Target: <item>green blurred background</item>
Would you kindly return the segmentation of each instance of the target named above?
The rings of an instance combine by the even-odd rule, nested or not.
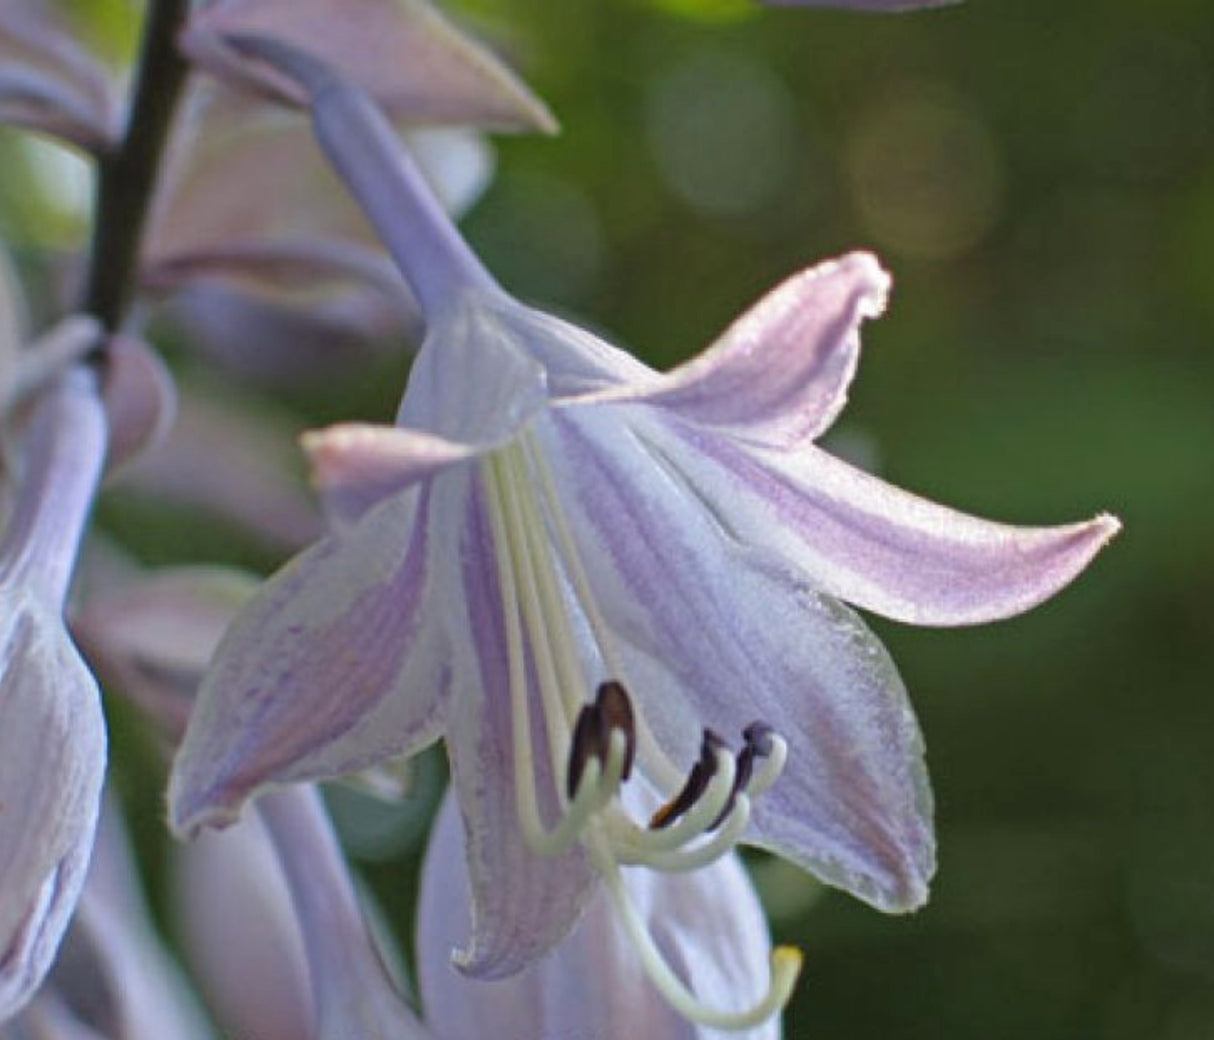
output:
[[[1073,588],[1027,617],[971,631],[916,630],[874,620],[910,686],[925,731],[938,806],[941,867],[929,907],[910,918],[887,918],[769,861],[754,861],[779,937],[807,949],[806,974],[785,1021],[788,1038],[1206,1040],[1214,1034],[1214,318],[1214,11],[1207,0],[986,0],[897,18],[751,6],[724,0],[476,0],[456,8],[504,49],[563,122],[560,137],[499,140],[497,177],[465,227],[505,284],[519,294],[594,325],[660,367],[693,354],[764,289],[801,266],[857,246],[875,249],[896,276],[891,310],[865,330],[865,353],[850,405],[827,443],[900,485],[983,516],[1024,523],[1064,522],[1112,510],[1126,531]],[[163,515],[107,501],[101,519],[120,535],[155,535],[135,547],[149,563],[221,557],[268,566],[276,562],[223,535],[166,527]],[[34,272],[47,228],[69,243],[71,217],[51,225],[8,135],[9,173],[0,185],[0,228]],[[305,388],[285,397],[299,421],[389,414],[394,380],[357,371],[344,394]],[[157,839],[158,792],[139,778],[156,760],[118,747],[119,767],[149,849]],[[387,857],[365,854],[370,879],[401,914],[411,898],[410,852]],[[119,41],[135,20],[114,0],[96,5],[98,31]],[[135,728],[116,708],[119,733]]]

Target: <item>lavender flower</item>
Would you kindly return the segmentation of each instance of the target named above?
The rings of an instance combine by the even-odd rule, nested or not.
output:
[[[181,852],[189,909],[187,938],[227,1024],[242,1035],[296,1037],[305,1033],[326,1040],[457,1040],[494,1033],[510,1040],[572,1036],[615,1037],[633,1034],[652,1040],[707,1040],[720,1034],[696,1027],[671,1010],[637,967],[631,944],[605,898],[594,901],[572,935],[539,964],[505,981],[472,981],[452,968],[449,952],[463,938],[469,922],[469,890],[463,832],[455,799],[448,796],[432,833],[424,867],[419,902],[418,953],[421,1018],[402,1000],[364,920],[355,889],[317,793],[302,786],[263,798],[257,813],[226,834],[206,836]],[[689,878],[630,872],[626,884],[653,931],[688,974],[697,990],[743,1003],[764,989],[769,938],[760,906],[741,865],[731,855]],[[750,1040],[777,1040],[779,1022],[769,1021],[743,1034]]]
[[[116,1040],[214,1040],[178,969],[158,939],[144,902],[123,819],[115,800],[105,801],[88,875],[72,925],[51,973],[30,1004],[0,1034],[2,1040],[83,1040],[89,1038]]]
[[[858,253],[797,275],[759,302],[702,356],[662,376],[579,328],[523,306],[503,293],[457,236],[369,99],[292,49],[266,42],[245,44],[309,85],[318,136],[408,276],[429,325],[394,427],[341,425],[306,440],[333,531],[274,577],[227,633],[202,692],[170,784],[170,817],[179,831],[233,820],[247,798],[268,785],[339,775],[445,737],[464,819],[474,909],[472,938],[457,960],[467,974],[496,979],[524,969],[567,936],[601,880],[647,974],[682,1015],[711,1028],[746,1028],[767,1019],[786,999],[799,965],[795,951],[776,950],[768,991],[743,1013],[708,1007],[666,965],[622,878],[628,864],[672,874],[703,869],[744,840],[773,850],[886,911],[922,904],[934,866],[931,803],[917,724],[892,661],[844,601],[916,624],[971,624],[1026,610],[1070,582],[1119,526],[1110,516],[1059,528],[1019,529],[978,520],[916,498],[851,468],[811,444],[839,412],[858,359],[858,325],[883,309],[889,279],[872,257]]]
[[[98,688],[68,636],[61,614],[78,546],[106,454],[106,421],[93,372],[75,369],[39,398],[23,436],[14,504],[0,548],[0,894],[0,1022],[10,1017],[26,1003],[49,968],[83,885],[97,819],[106,752]]]

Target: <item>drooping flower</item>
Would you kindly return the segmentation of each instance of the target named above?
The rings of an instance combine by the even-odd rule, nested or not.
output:
[[[10,1017],[28,1001],[50,966],[83,886],[95,829],[106,756],[105,733],[97,686],[68,636],[62,613],[76,554],[106,454],[106,420],[93,372],[79,369],[67,374],[37,400],[21,441],[13,506],[0,545],[0,806],[0,1022]]]
[[[512,1038],[645,1036],[646,1040],[708,1040],[721,1034],[694,1026],[669,1008],[635,963],[630,943],[605,897],[594,901],[572,935],[547,957],[527,971],[497,982],[471,980],[451,967],[450,952],[465,937],[470,909],[463,832],[455,799],[447,796],[429,841],[419,894],[417,948],[419,1016],[403,1001],[380,957],[385,950],[371,938],[355,889],[317,792],[302,786],[265,797],[256,812],[227,833],[203,836],[180,851],[181,883],[187,903],[186,940],[225,1025],[240,1035],[292,1038],[307,1034],[327,1040],[456,1040],[492,1034]],[[742,1004],[764,989],[769,938],[761,909],[738,858],[730,855],[688,879],[631,871],[626,883],[644,918],[699,991]],[[773,1019],[744,1033],[746,1040],[777,1040],[781,1030]]]
[[[29,1005],[6,1027],[0,1028],[0,1039],[15,1040],[214,1040],[198,1005],[185,984],[179,970],[158,939],[144,900],[121,813],[115,800],[105,800],[86,882],[72,924],[52,971]]]
[[[835,459],[812,444],[839,412],[857,362],[859,324],[883,310],[889,278],[871,256],[857,253],[799,274],[762,299],[701,356],[663,376],[577,327],[523,306],[499,289],[446,220],[367,97],[288,47],[244,42],[310,87],[317,135],[409,278],[429,323],[395,426],[342,425],[306,440],[332,532],[276,575],[227,633],[203,689],[170,785],[170,818],[179,831],[234,819],[248,798],[269,785],[343,774],[445,737],[463,815],[474,908],[470,943],[457,955],[462,971],[488,979],[523,970],[568,935],[601,880],[648,974],[685,1016],[738,1029],[759,1022],[785,999],[798,966],[794,952],[776,951],[769,988],[748,1012],[721,1016],[666,966],[623,881],[625,864],[671,874],[701,869],[743,840],[769,848],[886,911],[920,905],[935,865],[930,802],[919,731],[899,677],[886,652],[843,601],[915,624],[974,624],[1026,610],[1067,584],[1119,527],[1111,517],[1055,528],[1019,529],[967,517],[895,489]]]

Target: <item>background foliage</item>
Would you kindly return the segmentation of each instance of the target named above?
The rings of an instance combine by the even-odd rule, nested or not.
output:
[[[897,278],[891,312],[868,329],[859,382],[831,445],[899,484],[975,513],[1018,522],[1063,522],[1109,508],[1127,530],[1072,590],[1027,617],[984,629],[936,633],[874,622],[901,665],[926,731],[938,805],[942,865],[930,907],[910,919],[885,918],[769,862],[755,862],[781,938],[807,948],[806,976],[785,1022],[788,1038],[1203,1040],[1214,1035],[1214,626],[1214,356],[1214,10],[1203,0],[984,0],[918,15],[884,18],[794,10],[757,11],[729,0],[471,0],[458,8],[508,52],[565,125],[561,137],[499,140],[499,175],[465,227],[508,288],[601,328],[660,367],[692,354],[767,286],[801,266],[859,245],[877,250]],[[82,223],[68,186],[14,133],[1,136],[0,229],[45,300],[52,291],[47,253],[80,242]],[[103,503],[101,522],[150,563],[213,558],[267,567],[277,560],[212,522],[125,499],[117,490]],[[404,369],[400,360],[352,369],[345,385],[299,383],[272,402],[298,426],[350,415],[387,417]],[[345,792],[336,806],[372,881],[406,930],[415,825],[372,841]],[[121,784],[136,804],[149,857],[158,843],[159,767],[129,716],[113,705]],[[138,18],[127,0],[81,5],[107,53],[125,54]],[[198,363],[178,349],[185,379]]]

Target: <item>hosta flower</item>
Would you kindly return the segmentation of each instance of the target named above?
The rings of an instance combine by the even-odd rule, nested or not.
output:
[[[62,612],[78,546],[106,454],[106,422],[93,373],[77,369],[40,397],[21,438],[12,508],[0,544],[0,1023],[15,1014],[33,994],[52,962],[83,885],[97,819],[106,754],[104,725],[97,686],[68,636]]]
[[[180,851],[182,891],[187,903],[186,940],[225,1026],[239,1036],[296,1038],[305,1035],[330,1040],[458,1040],[491,1034],[514,1040],[638,1035],[649,1040],[707,1040],[722,1034],[696,1027],[670,1009],[635,962],[630,940],[604,896],[593,902],[571,936],[541,962],[509,979],[491,982],[469,979],[452,968],[449,951],[462,940],[469,922],[469,893],[463,834],[455,798],[446,798],[426,852],[419,897],[417,946],[418,990],[424,1014],[419,1019],[400,998],[365,923],[349,873],[317,793],[301,786],[263,798],[257,812],[223,835],[204,835]],[[729,856],[688,878],[631,871],[626,883],[646,922],[684,969],[697,991],[742,1005],[765,987],[767,928],[756,895],[736,856]],[[774,1019],[745,1032],[746,1040],[776,1040],[781,1033]]]
[[[0,1027],[1,1040],[166,1040],[214,1040],[178,969],[159,940],[144,901],[121,813],[116,802],[108,799],[104,805],[88,876],[72,924],[54,967],[30,1004],[7,1027]]]
[[[744,840],[773,850],[886,911],[920,905],[935,865],[930,799],[917,724],[892,661],[844,601],[916,624],[968,624],[1006,616],[1038,603],[1072,579],[1118,527],[1110,517],[1057,528],[1023,529],[979,521],[906,494],[844,464],[812,444],[841,409],[858,357],[860,322],[882,311],[889,279],[872,257],[856,253],[793,277],[749,310],[706,353],[663,376],[583,330],[522,305],[502,292],[459,239],[367,99],[291,51],[272,45],[264,51],[311,85],[318,135],[407,273],[429,323],[395,426],[342,425],[305,441],[331,520],[331,533],[276,575],[228,631],[205,683],[170,785],[170,817],[180,831],[234,819],[247,798],[268,785],[343,774],[445,737],[464,819],[473,899],[472,936],[458,958],[464,972],[491,979],[523,969],[566,936],[601,880],[650,978],[689,1019],[737,1028],[763,1019],[788,995],[797,956],[776,950],[770,987],[748,1012],[724,1014],[693,996],[664,962],[622,879],[627,865],[673,874],[703,868]]]

